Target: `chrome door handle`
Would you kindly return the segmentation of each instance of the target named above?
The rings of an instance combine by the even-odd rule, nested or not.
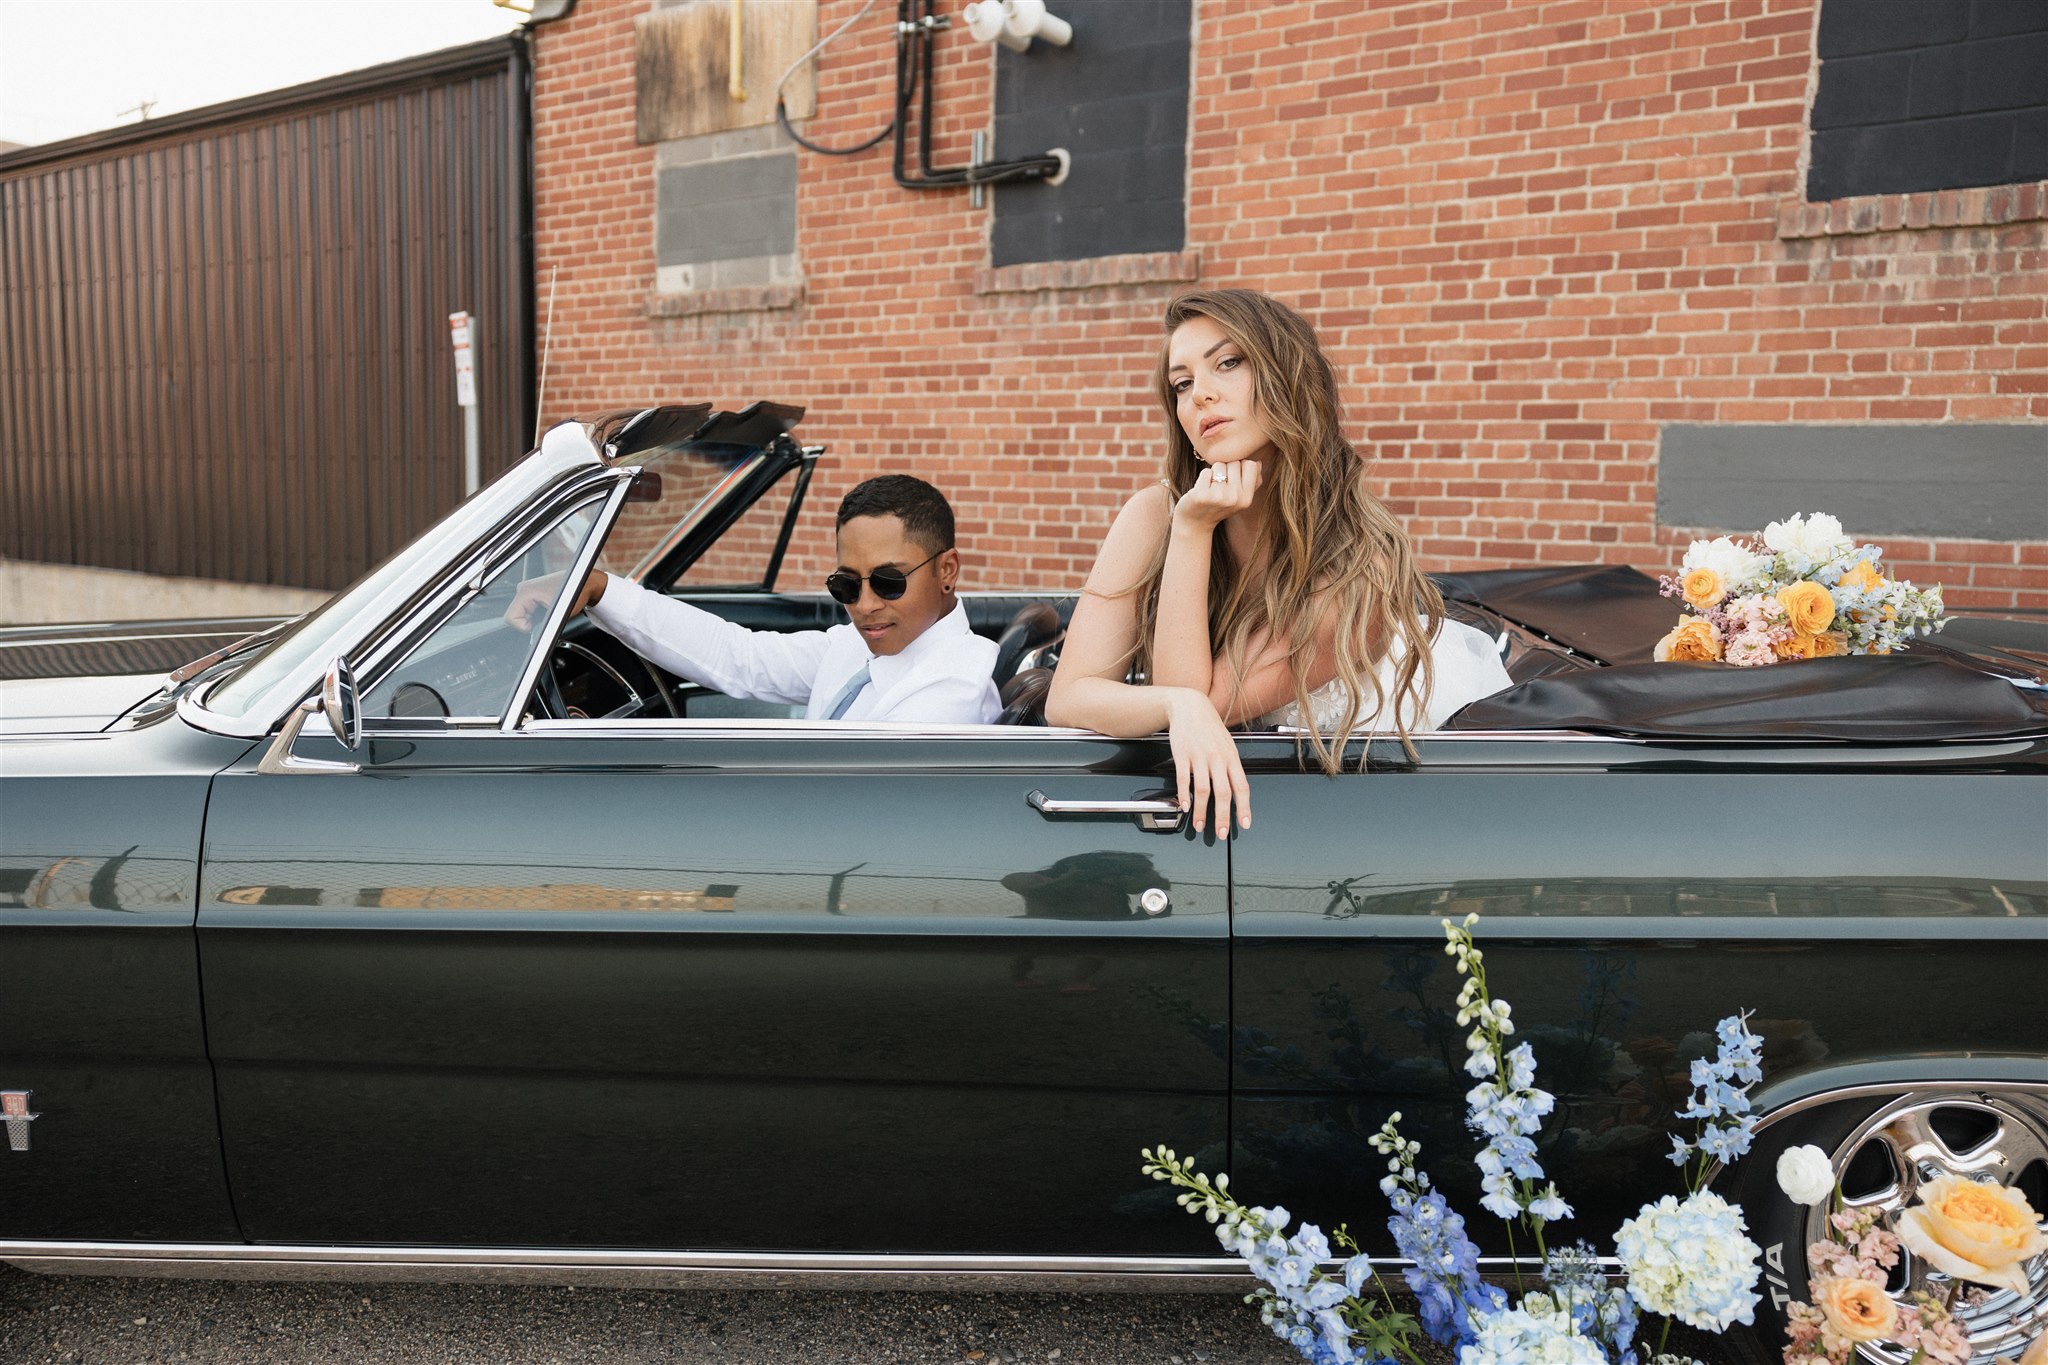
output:
[[[1066,800],[1050,798],[1041,790],[1032,790],[1025,798],[1028,804],[1043,815],[1086,814],[1128,815],[1137,817],[1140,827],[1150,832],[1173,832],[1181,826],[1186,814],[1174,799],[1135,798],[1127,800]]]

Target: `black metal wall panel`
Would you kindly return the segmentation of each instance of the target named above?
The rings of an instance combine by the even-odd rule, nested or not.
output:
[[[1913,0],[1822,0],[1817,39],[1820,70],[1811,116],[1811,155],[1806,197],[1811,200],[2023,183],[2048,177],[2048,4],[2038,0],[1954,0],[1931,4]]]
[[[205,110],[0,157],[0,557],[300,586],[337,588],[394,550],[463,497],[464,432],[454,384],[446,315],[461,308],[474,313],[483,474],[487,480],[530,446],[532,382],[527,62],[522,38],[481,43]]]

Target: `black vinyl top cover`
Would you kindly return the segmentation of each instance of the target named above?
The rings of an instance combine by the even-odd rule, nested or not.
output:
[[[1818,659],[1747,668],[1717,663],[1654,663],[1628,664],[1536,679],[1466,705],[1444,725],[1448,731],[1566,729],[1662,738],[1776,738],[1898,742],[2003,738],[2048,733],[2048,690],[2021,685],[1948,657],[1898,655]]]
[[[1580,653],[1608,664],[1649,663],[1656,642],[1677,625],[1681,604],[1660,595],[1656,580],[1630,567],[1601,565],[1491,571],[1435,575],[1435,581],[1447,599],[1480,605]]]

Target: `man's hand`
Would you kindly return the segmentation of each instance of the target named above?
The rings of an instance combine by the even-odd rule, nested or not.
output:
[[[565,572],[528,579],[520,583],[504,616],[506,623],[524,632],[531,632],[559,594],[566,576]],[[579,614],[601,599],[609,579],[603,571],[593,570],[582,586],[570,615]]]
[[[1203,470],[1189,490],[1175,506],[1173,514],[1176,523],[1196,530],[1210,530],[1232,515],[1249,508],[1259,486],[1262,469],[1257,461],[1244,460],[1222,465],[1212,465]]]

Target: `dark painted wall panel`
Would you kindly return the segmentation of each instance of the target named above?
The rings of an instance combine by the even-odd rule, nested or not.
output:
[[[797,159],[793,152],[735,157],[661,169],[657,176],[657,264],[667,265],[790,253],[796,249]]]
[[[525,45],[502,39],[0,158],[0,557],[260,582],[337,588],[401,545],[463,496],[463,418],[455,399],[446,314],[460,308],[476,314],[483,473],[489,478],[531,442],[530,212]]]
[[[1817,201],[1860,195],[1988,186],[2036,180],[2048,158],[2048,5],[2037,0],[1978,0],[1974,3],[1921,4],[1919,0],[1823,0],[1818,39],[1821,68],[1811,118],[1813,133],[1807,199]]]
[[[1184,245],[1187,116],[1191,23],[1191,0],[1067,0],[1054,10],[1073,24],[1073,44],[1062,50],[1037,41],[1025,55],[1002,50],[997,54],[995,158],[1024,158],[1061,146],[1073,155],[1072,171],[1060,186],[1032,183],[997,187],[990,256],[993,266],[1183,249]]]
[[[1755,531],[1795,513],[1830,512],[1859,537],[1902,535],[2001,540],[2048,539],[2048,425],[1960,424],[1922,425],[1672,425],[1661,431],[1658,472],[1658,521],[1665,525]]]

